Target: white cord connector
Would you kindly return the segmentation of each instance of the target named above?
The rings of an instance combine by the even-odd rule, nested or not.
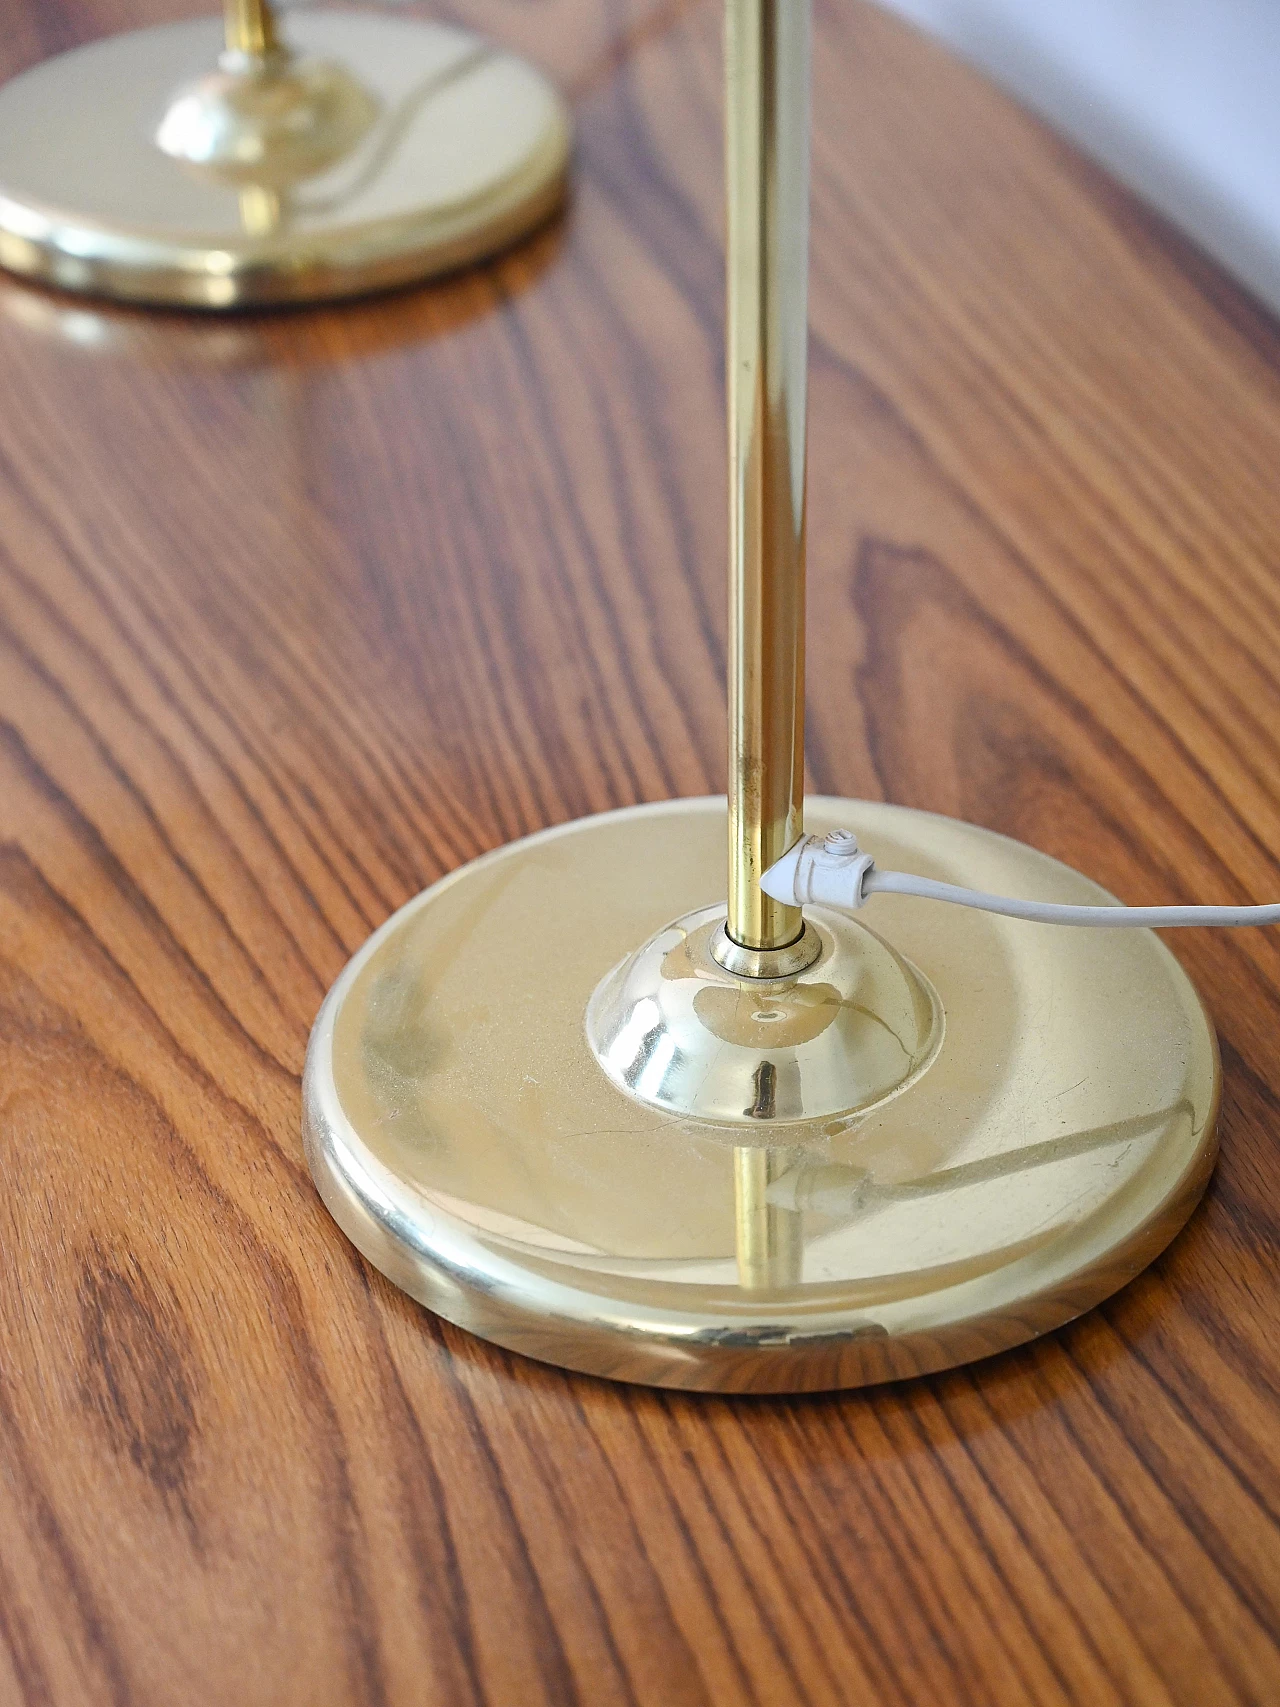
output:
[[[1090,927],[1254,926],[1280,923],[1280,904],[1249,906],[1087,906],[1033,901],[997,896],[906,873],[877,870],[872,857],[862,852],[852,831],[840,830],[823,837],[805,837],[764,873],[760,885],[772,898],[790,905],[820,904],[850,911],[859,910],[873,893],[893,893],[946,902],[1030,922]]]

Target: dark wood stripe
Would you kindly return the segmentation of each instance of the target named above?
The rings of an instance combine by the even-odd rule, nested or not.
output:
[[[434,1321],[365,1265],[323,1213],[300,1153],[298,1075],[319,995],[370,928],[427,882],[501,840],[602,807],[724,785],[725,526],[719,0],[449,0],[431,13],[483,28],[542,63],[573,93],[579,145],[571,205],[527,246],[433,287],[331,309],[219,319],[118,310],[0,284],[0,1244],[0,1678],[26,1703],[673,1707],[1231,1707],[1280,1699],[1280,1338],[1277,1333],[1280,939],[1266,932],[1175,935],[1221,1033],[1227,1073],[1221,1170],[1200,1214],[1157,1264],[1104,1308],[1050,1340],[952,1375],[858,1395],[731,1403],[613,1387],[517,1360]],[[808,725],[810,784],[955,812],[1035,842],[1134,900],[1280,894],[1280,327],[1181,238],[973,75],[861,0],[816,0]],[[9,69],[58,44],[206,9],[207,0],[85,0],[74,9],[21,0],[0,52]]]

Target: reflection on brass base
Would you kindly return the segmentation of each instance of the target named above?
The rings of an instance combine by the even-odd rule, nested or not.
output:
[[[819,1391],[914,1375],[997,1352],[1058,1326],[1118,1289],[1163,1249],[1192,1211],[1213,1167],[1219,1071],[1213,1034],[1189,980],[1151,932],[1067,931],[886,895],[867,906],[869,965],[920,967],[927,1004],[915,1010],[923,1053],[900,1087],[842,1115],[803,1119],[805,1021],[826,1002],[751,984],[749,1013],[723,971],[708,972],[692,937],[713,919],[724,881],[725,801],[694,799],[609,813],[544,832],[472,862],[402,908],[357,954],[331,990],[313,1032],[304,1078],[307,1159],[326,1203],[350,1239],[393,1281],[453,1323],[529,1356],[611,1378],[693,1389],[746,1392]],[[727,1051],[756,1051],[755,1083],[790,1062],[799,1104],[762,1100],[735,1121],[691,1119],[619,1089],[592,1053],[584,1018],[594,991],[674,918],[672,951],[704,975],[682,995],[709,991]],[[1001,893],[1090,902],[1106,897],[1091,881],[1027,847],[966,824],[884,804],[810,799],[806,823],[818,833],[848,825],[881,864]],[[930,1061],[933,1000],[946,1017],[942,1047]],[[851,1029],[854,1077],[869,1034]],[[797,1032],[787,1041],[762,1035],[773,1023]],[[770,1005],[787,1010],[778,1022],[752,1018]]]
[[[238,85],[218,68],[223,27],[213,19],[167,25],[102,40],[44,62],[0,88],[0,265],[41,282],[137,302],[218,308],[341,297],[420,279],[491,255],[547,218],[562,200],[570,139],[568,111],[545,79],[529,65],[456,28],[371,13],[324,12],[289,16],[285,32],[297,61],[274,77]],[[257,179],[243,161],[253,156],[251,124],[268,139],[270,158]]]
[[[777,977],[733,976],[716,951],[726,945],[725,906],[702,908],[666,926],[604,978],[591,997],[586,1014],[587,1039],[602,1069],[622,1091],[659,1110],[725,1127],[728,1137],[753,1142],[764,1129],[777,1142],[794,1127],[801,1141],[813,1123],[864,1114],[909,1087],[931,1064],[943,1040],[943,1013],[936,994],[920,972],[857,920],[826,909],[809,908],[795,974]],[[738,948],[744,959],[755,963],[765,955]],[[776,962],[789,951],[768,951]]]

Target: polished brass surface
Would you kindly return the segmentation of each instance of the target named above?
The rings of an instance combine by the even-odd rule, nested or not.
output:
[[[769,950],[789,945],[801,932],[800,910],[776,902],[758,888],[761,874],[787,851],[803,830],[805,446],[809,168],[810,0],[729,0],[726,8],[727,374],[730,501],[729,674],[729,937],[746,948]]]
[[[262,58],[280,51],[282,47],[272,7],[267,0],[224,0],[224,28],[226,53]]]
[[[739,1286],[745,1291],[776,1289],[795,1285],[801,1278],[803,1259],[803,1215],[797,1208],[778,1204],[770,1195],[786,1177],[793,1156],[786,1149],[741,1146],[734,1153],[735,1249]]]
[[[753,950],[738,975],[726,969],[714,950],[725,939],[724,905],[697,910],[669,924],[607,974],[591,997],[586,1016],[587,1039],[600,1065],[622,1091],[674,1115],[724,1126],[779,1131],[785,1126],[860,1114],[898,1093],[929,1067],[942,1043],[942,1008],[927,979],[870,930],[846,915],[811,908],[797,950],[795,971],[763,977]],[[771,951],[778,960],[791,951]]]
[[[753,949],[742,946],[729,935],[727,909],[724,922],[712,933],[707,951],[722,969],[741,978],[760,979],[786,978],[807,968],[817,959],[822,950],[821,940],[815,930],[805,928],[793,941],[775,949]]]
[[[217,67],[175,93],[156,131],[155,141],[163,153],[217,185],[239,189],[242,225],[247,235],[260,236],[280,228],[286,214],[281,194],[330,168],[353,152],[379,114],[379,102],[342,64],[296,57],[281,41],[266,0],[226,0],[225,47]]]
[[[215,309],[343,296],[413,281],[478,259],[519,238],[552,213],[563,197],[571,130],[565,105],[543,77],[526,63],[452,27],[374,13],[322,12],[291,15],[282,46],[274,42],[269,12],[233,0],[226,19],[231,52],[215,19],[179,23],[112,37],[45,61],[0,88],[0,265],[47,284],[136,301]],[[57,147],[50,145],[49,113],[58,114]]]
[[[532,1356],[619,1379],[724,1391],[820,1390],[912,1375],[1001,1350],[1061,1324],[1122,1285],[1161,1250],[1193,1209],[1214,1163],[1218,1070],[1214,1037],[1191,985],[1161,940],[1146,931],[1069,932],[896,897],[876,897],[865,910],[870,926],[926,974],[946,1016],[946,1040],[929,1070],[860,1116],[798,1123],[765,1094],[749,1127],[689,1120],[635,1100],[599,1070],[581,1017],[606,971],[667,920],[694,913],[723,886],[724,800],[677,801],[584,819],[500,849],[456,872],[399,911],[357,954],[329,995],[313,1032],[304,1078],[306,1146],[312,1170],[333,1215],[368,1258],[415,1297],[471,1331]],[[1029,848],[970,825],[888,805],[810,798],[809,825],[820,833],[850,824],[879,863],[998,892],[1088,902],[1107,898],[1093,882]]]

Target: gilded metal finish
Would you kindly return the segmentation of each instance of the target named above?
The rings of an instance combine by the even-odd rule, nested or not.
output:
[[[227,0],[224,50],[217,67],[176,93],[155,132],[156,145],[175,161],[214,184],[239,190],[241,221],[247,235],[260,236],[279,229],[287,216],[283,195],[351,154],[379,116],[379,102],[344,66],[329,61],[299,58],[280,42],[270,8],[260,0]]]
[[[535,69],[458,29],[374,13],[316,12],[289,17],[287,49],[274,45],[269,14],[250,0],[230,0],[227,24],[235,51],[224,51],[220,23],[201,19],[112,37],[46,61],[0,88],[0,266],[45,283],[129,300],[217,309],[345,296],[416,280],[477,260],[524,235],[553,212],[563,197],[571,133],[565,104]],[[57,147],[50,146],[50,114],[57,114]]]
[[[724,932],[724,905],[699,909],[669,924],[601,980],[586,1010],[586,1037],[600,1065],[621,1090],[670,1114],[731,1128],[783,1127],[864,1112],[899,1093],[931,1064],[942,1042],[942,1008],[927,979],[871,931],[844,914],[811,908],[798,947],[807,950],[790,976],[761,977],[753,964],[734,976],[712,952]]]
[[[260,59],[280,51],[281,43],[272,7],[267,0],[224,0],[224,30],[227,53],[242,55]]]
[[[795,1208],[778,1204],[771,1195],[786,1178],[791,1165],[803,1165],[803,1149],[793,1153],[783,1148],[737,1147],[734,1153],[735,1246],[739,1287],[745,1291],[769,1291],[797,1285],[803,1274],[803,1214]]]
[[[451,1321],[529,1356],[618,1379],[720,1391],[814,1391],[913,1375],[1002,1350],[1065,1322],[1124,1284],[1172,1239],[1203,1190],[1214,1160],[1218,1070],[1214,1037],[1188,979],[1151,932],[1067,932],[886,895],[868,904],[869,924],[926,973],[946,1014],[946,1039],[934,1063],[898,1095],[856,1116],[800,1124],[762,1114],[749,1128],[688,1120],[637,1101],[599,1071],[581,1018],[604,973],[666,920],[694,912],[723,887],[724,800],[701,800],[630,809],[564,826],[487,854],[412,901],[368,941],[336,983],[315,1025],[304,1078],[306,1152],[324,1199],[351,1239],[395,1282]],[[810,798],[809,825],[819,833],[849,823],[880,864],[999,892],[1080,901],[1108,899],[1091,881],[1029,848],[964,823],[879,804]]]
[[[776,902],[759,890],[759,876],[799,838],[803,828],[805,446],[809,168],[810,0],[728,0],[726,12],[727,374],[730,495],[729,708],[729,936],[747,949],[776,950],[794,941],[801,929],[800,910]]]
[[[724,920],[712,934],[708,946],[708,951],[720,968],[740,978],[767,979],[787,978],[810,967],[822,951],[822,943],[816,931],[805,927],[794,941],[775,949],[753,949],[742,946],[728,934],[727,908]]]

